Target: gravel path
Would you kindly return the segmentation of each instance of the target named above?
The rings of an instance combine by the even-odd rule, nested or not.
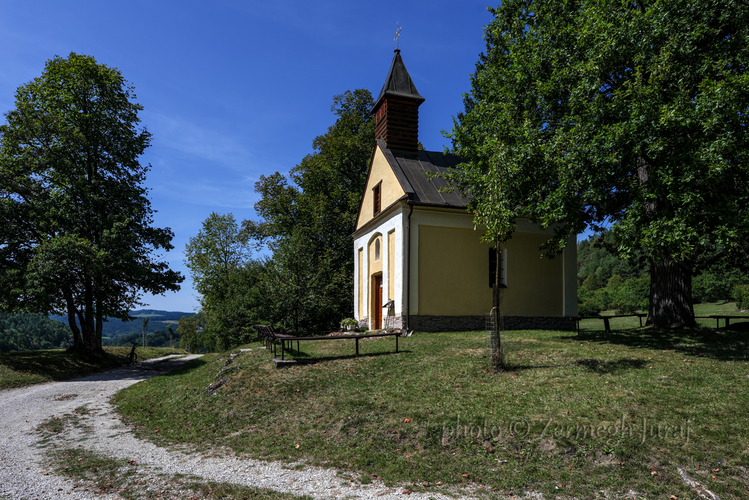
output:
[[[140,363],[135,367],[123,368],[84,378],[0,391],[0,420],[4,429],[0,436],[0,498],[23,499],[115,499],[121,496],[85,491],[81,484],[55,474],[46,463],[45,450],[38,447],[40,437],[35,428],[47,418],[73,413],[76,408],[86,406],[91,413],[82,417],[86,430],[76,427],[59,434],[55,443],[68,448],[79,447],[111,457],[135,462],[139,473],[144,473],[145,488],[154,496],[168,486],[161,474],[184,474],[218,482],[226,482],[325,499],[379,498],[385,500],[399,498],[423,500],[456,498],[455,494],[447,496],[435,491],[427,493],[405,493],[407,486],[391,488],[376,480],[367,485],[347,481],[339,475],[337,470],[306,466],[300,470],[289,469],[290,465],[277,462],[266,462],[215,453],[211,457],[166,449],[136,438],[120,420],[108,399],[120,389],[170,370],[197,356],[193,355],[176,359],[161,358]]]

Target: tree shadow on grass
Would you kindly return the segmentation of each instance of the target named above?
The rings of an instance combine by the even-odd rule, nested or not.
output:
[[[42,377],[54,381],[66,380],[120,367],[124,358],[111,355],[102,355],[79,353],[71,353],[61,350],[50,350],[48,351],[29,351],[0,354],[0,363],[8,367],[15,372],[19,372]]]
[[[648,361],[641,359],[622,358],[616,361],[611,361],[592,358],[587,358],[585,359],[581,359],[575,362],[576,365],[586,368],[593,372],[601,374],[616,374],[633,369],[643,369]]]
[[[715,329],[700,327],[692,329],[664,330],[648,327],[607,332],[600,330],[591,330],[581,331],[577,334],[564,335],[559,338],[566,340],[594,342],[605,344],[614,344],[637,348],[660,350],[672,350],[685,355],[709,358],[722,361],[749,361],[749,333],[745,329],[749,327],[749,323],[738,323],[727,328]]]
[[[178,357],[175,359],[162,362],[157,370],[161,376],[180,376],[199,368],[207,363],[203,358],[197,358],[184,362],[180,362]]]
[[[406,353],[410,353],[413,351],[400,349],[398,353],[393,352],[360,353],[358,356],[354,354],[330,355],[322,355],[314,356],[303,352],[291,351],[287,350],[286,353],[287,357],[284,361],[291,363],[293,360],[299,364],[315,364],[320,362],[340,360],[344,360],[362,358],[375,358],[383,356],[397,356]],[[290,353],[294,357],[288,357]],[[277,357],[276,359],[281,359]]]

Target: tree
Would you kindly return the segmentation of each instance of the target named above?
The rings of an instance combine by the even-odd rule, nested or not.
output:
[[[16,108],[6,114],[6,123],[0,127],[0,292],[0,309],[67,314],[76,349],[102,351],[102,322],[109,317],[126,320],[144,291],[155,294],[178,290],[183,277],[158,260],[155,250],[171,250],[172,230],[152,227],[152,211],[143,182],[150,167],[140,165],[138,158],[150,144],[151,133],[138,127],[141,106],[131,101],[136,98],[133,89],[117,69],[96,63],[95,58],[71,53],[67,59],[58,57],[48,61],[41,76],[18,88],[16,95]]]
[[[186,264],[191,272],[195,289],[201,294],[202,313],[207,337],[215,339],[216,345],[210,347],[221,350],[249,341],[257,321],[256,313],[263,294],[257,290],[260,274],[257,263],[251,260],[247,233],[239,227],[232,214],[223,215],[213,212],[203,223],[201,231],[195,237],[191,237],[186,247]]]
[[[261,218],[256,221],[244,221],[243,226],[258,244],[267,244],[273,252],[273,263],[268,268],[273,277],[286,276],[301,280],[283,284],[276,279],[274,286],[280,295],[274,295],[277,301],[273,319],[295,329],[323,329],[337,326],[341,318],[353,316],[353,275],[354,259],[351,238],[374,144],[374,119],[370,112],[375,102],[368,90],[358,89],[336,96],[331,109],[337,118],[324,135],[316,137],[313,142],[313,153],[305,157],[289,174],[288,178],[277,172],[269,176],[262,176],[256,184],[256,191],[262,196],[254,207]]]
[[[657,2],[603,1],[508,0],[492,11],[495,19],[485,28],[486,53],[481,55],[472,79],[472,92],[464,97],[465,111],[456,118],[451,135],[456,152],[467,160],[462,169],[449,175],[450,182],[471,196],[476,224],[486,227],[486,241],[510,239],[518,218],[527,217],[545,227],[555,227],[555,236],[541,248],[550,256],[560,253],[568,235],[591,227],[598,232],[611,223],[610,235],[616,242],[616,253],[627,258],[640,251],[649,263],[651,277],[648,323],[663,328],[694,326],[690,277],[716,258],[746,266],[749,219],[749,179],[746,117],[749,104],[746,40],[749,35],[749,4],[738,0]]]
[[[179,319],[177,333],[180,337],[180,348],[187,350],[192,353],[199,351],[204,351],[209,350],[213,347],[214,341],[205,330],[205,324],[203,316],[199,313],[187,317],[183,316]]]
[[[226,288],[232,273],[247,261],[250,256],[247,233],[240,229],[232,213],[224,215],[212,212],[202,225],[201,231],[194,237],[190,238],[185,250],[185,264],[191,272],[195,289],[204,297],[216,295],[221,296],[226,293]]]

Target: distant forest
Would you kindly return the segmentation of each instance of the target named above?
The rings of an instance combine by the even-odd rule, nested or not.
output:
[[[66,316],[18,313],[16,314],[0,313],[0,353],[5,352],[67,348],[72,346],[72,336]],[[114,320],[105,322],[103,329],[103,344],[113,346],[121,345],[129,347],[131,339],[142,343],[142,319],[149,318],[146,345],[153,347],[168,347],[170,343],[168,325],[172,324],[174,346],[178,346],[180,337],[176,332],[178,320],[183,316],[188,317],[196,313],[175,312],[155,310],[137,310],[130,314],[136,318],[128,322]]]
[[[20,313],[16,314],[0,313],[0,353],[18,351],[40,350],[47,349],[67,348],[73,345],[71,330],[68,326],[52,320],[42,314],[26,314]]]
[[[650,277],[648,262],[636,256],[631,260],[623,260],[607,249],[598,245],[598,236],[594,235],[578,243],[577,253],[578,267],[578,315],[585,316],[598,314],[603,311],[613,311],[617,313],[647,312],[649,305]],[[716,266],[692,277],[692,296],[694,304],[721,301],[732,301],[736,299],[734,289],[738,285],[749,285],[749,276],[726,266]]]

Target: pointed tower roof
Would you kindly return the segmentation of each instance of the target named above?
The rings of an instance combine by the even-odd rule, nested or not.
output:
[[[394,57],[392,61],[391,66],[379,96],[373,109],[376,109],[382,100],[387,96],[391,96],[409,99],[419,102],[419,104],[425,100],[418,92],[410,76],[400,55],[400,50],[396,48]]]

